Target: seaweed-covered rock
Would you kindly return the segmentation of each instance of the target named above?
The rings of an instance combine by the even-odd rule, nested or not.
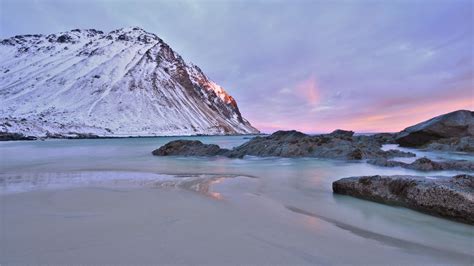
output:
[[[397,205],[409,208],[433,215],[444,217],[466,223],[474,225],[474,176],[468,175],[460,175],[445,179],[428,179],[423,177],[411,176],[377,176],[368,176],[344,178],[336,181],[332,185],[334,193],[348,195],[359,198],[392,205]]]

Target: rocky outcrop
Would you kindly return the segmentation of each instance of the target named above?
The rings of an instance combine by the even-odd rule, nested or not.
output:
[[[269,136],[263,137],[258,136],[253,138],[247,142],[231,150],[227,150],[216,153],[217,148],[210,150],[203,146],[197,146],[195,143],[187,141],[180,142],[177,146],[173,143],[169,143],[162,148],[167,147],[168,152],[155,154],[156,155],[183,155],[188,156],[190,150],[201,149],[200,155],[209,155],[207,156],[221,155],[233,158],[241,158],[247,155],[265,157],[310,157],[340,159],[356,160],[378,158],[385,158],[415,156],[414,154],[395,150],[385,151],[381,150],[381,145],[379,141],[366,137],[361,138],[353,136],[353,132],[338,130],[330,134],[311,136],[294,130],[292,131],[278,131]]]
[[[36,140],[37,138],[33,136],[26,136],[22,134],[18,133],[0,132],[0,141],[4,141],[19,140]]]
[[[401,167],[414,170],[424,171],[451,170],[470,171],[474,171],[474,161],[460,160],[437,161],[433,161],[425,157],[418,159],[411,163],[407,163],[396,161],[388,160],[383,158],[368,160],[367,162],[374,165],[388,167]]]
[[[426,213],[451,219],[470,224],[474,224],[474,176],[466,175],[460,175],[447,179],[427,179],[423,177],[409,176],[377,176],[368,176],[344,178],[334,182],[332,186],[334,193],[353,196],[359,198],[392,205],[396,205],[406,207]]]
[[[276,156],[277,157],[310,157],[355,160],[378,158],[407,157],[416,156],[413,154],[395,150],[385,151],[381,150],[382,143],[377,139],[366,136],[354,136],[352,131],[337,130],[329,134],[311,136],[295,131],[279,131],[267,137],[257,137],[242,145],[233,149],[228,155],[230,157],[242,157],[246,155],[266,157]]]
[[[212,144],[204,144],[200,141],[190,140],[175,140],[177,141],[172,141],[161,147],[153,151],[152,154],[158,156],[171,156],[175,155],[186,156],[209,156],[224,155],[229,150],[221,149],[218,145]]]
[[[444,139],[452,139],[447,143],[451,143],[461,138],[466,137],[474,137],[474,112],[467,110],[461,110],[442,115],[436,117],[405,129],[398,134],[395,141],[401,146],[408,147],[420,147],[425,146],[430,147],[431,143],[443,142]],[[474,146],[467,147],[463,149],[474,149]],[[446,148],[451,147],[451,146],[447,144]],[[455,144],[452,148],[456,148]]]

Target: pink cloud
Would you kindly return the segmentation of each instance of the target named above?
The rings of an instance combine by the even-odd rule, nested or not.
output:
[[[319,89],[317,85],[316,77],[312,74],[309,78],[299,83],[295,86],[294,90],[297,94],[311,105],[315,105],[319,103],[320,99],[320,93]]]
[[[340,129],[353,130],[357,132],[396,132],[402,130],[407,127],[426,120],[438,115],[461,109],[474,110],[474,100],[472,95],[454,95],[450,97],[439,97],[428,99],[422,102],[408,99],[404,101],[399,99],[387,100],[392,103],[399,102],[399,106],[389,106],[373,105],[362,111],[354,109],[353,113],[346,110],[341,112],[327,113],[323,116],[320,112],[313,114],[307,114],[296,117],[287,116],[270,123],[263,122],[257,122],[253,124],[264,132],[270,133],[279,130],[288,130],[293,129],[308,133],[319,133],[330,132],[336,129]]]

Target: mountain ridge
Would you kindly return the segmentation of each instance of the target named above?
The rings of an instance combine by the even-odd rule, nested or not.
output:
[[[41,34],[18,35],[0,41],[0,97],[0,131],[36,136],[44,136],[55,134],[95,134],[101,136],[154,136],[192,135],[253,134],[258,132],[241,114],[236,101],[220,86],[207,77],[200,68],[187,62],[157,35],[136,27],[128,27],[115,30],[108,33],[93,29],[83,30],[79,29],[47,35]]]

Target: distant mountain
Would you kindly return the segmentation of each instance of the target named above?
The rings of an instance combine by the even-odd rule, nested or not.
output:
[[[108,33],[92,29],[88,30],[77,29],[56,34],[44,35],[23,35],[0,40],[0,132],[15,132],[33,136],[86,134],[125,136],[156,135],[233,134],[259,133],[242,117],[236,102],[223,88],[212,81],[196,65],[188,64],[159,37],[136,27],[115,30]]]

